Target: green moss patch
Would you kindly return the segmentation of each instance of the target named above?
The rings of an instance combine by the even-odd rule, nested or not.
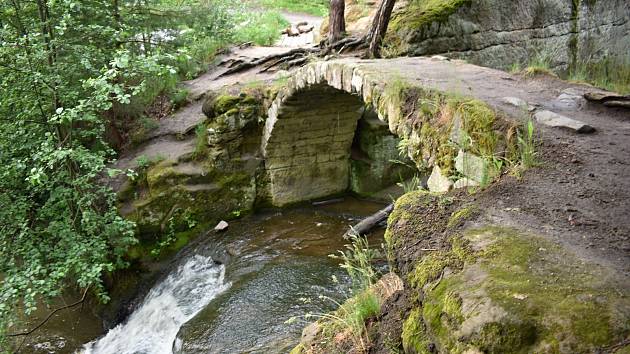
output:
[[[461,96],[451,93],[446,93],[410,85],[403,80],[399,79],[390,83],[380,95],[373,95],[371,104],[382,114],[387,116],[389,129],[400,137],[399,154],[409,157],[419,170],[426,170],[437,165],[446,175],[452,175],[455,171],[455,158],[460,150],[490,161],[503,161],[516,144],[516,140],[510,136],[510,124],[485,103],[476,99]]]
[[[411,0],[407,6],[399,12],[395,13],[389,26],[387,35],[385,39],[385,45],[396,48],[389,50],[397,53],[404,52],[404,44],[401,40],[408,36],[411,32],[418,32],[422,38],[426,35],[424,33],[431,24],[444,22],[453,14],[463,6],[471,4],[473,0]]]
[[[431,353],[430,348],[431,342],[425,331],[421,308],[414,308],[409,314],[403,324],[401,337],[403,348],[406,353],[428,354]]]
[[[490,353],[528,353],[593,352],[622,341],[630,332],[630,302],[619,288],[619,281],[599,266],[584,263],[565,250],[537,236],[525,234],[510,228],[488,227],[466,231],[462,243],[454,242],[451,250],[432,253],[422,259],[409,276],[409,283],[416,291],[423,292],[422,317],[425,330],[412,338],[402,338],[406,343],[424,343],[427,336],[442,352],[459,353],[472,349]]]

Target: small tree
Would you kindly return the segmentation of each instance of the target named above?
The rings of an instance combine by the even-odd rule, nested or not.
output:
[[[380,57],[380,45],[387,31],[388,26],[395,3],[396,0],[382,0],[377,12],[374,17],[372,24],[367,34],[366,39],[369,45],[368,56],[373,57]]]
[[[343,35],[345,31],[345,0],[330,0],[329,25],[329,34],[328,39],[330,44],[331,44],[339,40]]]

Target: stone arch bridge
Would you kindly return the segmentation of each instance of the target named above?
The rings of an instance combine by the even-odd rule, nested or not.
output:
[[[340,193],[348,189],[350,148],[363,107],[367,106],[374,110],[383,124],[387,124],[390,132],[403,139],[425,145],[424,149],[419,146],[410,156],[418,166],[431,167],[442,153],[436,145],[439,141],[432,142],[432,147],[424,140],[423,122],[412,118],[416,103],[425,99],[428,104],[434,104],[433,98],[440,96],[444,102],[448,97],[472,97],[490,106],[493,111],[500,110],[513,115],[518,113],[519,108],[502,103],[505,96],[526,97],[529,87],[521,87],[506,73],[443,58],[399,58],[387,60],[372,60],[342,59],[312,63],[298,70],[291,75],[270,106],[262,140],[262,150],[269,179],[270,196],[274,205],[279,206]],[[450,119],[442,130],[449,134],[453,127],[462,124],[456,119]],[[421,88],[423,93],[416,92],[412,100],[404,95],[408,87]],[[432,112],[430,119],[443,115],[444,106]],[[405,103],[415,106],[405,108]]]

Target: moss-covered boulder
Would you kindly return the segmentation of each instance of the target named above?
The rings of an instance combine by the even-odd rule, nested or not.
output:
[[[136,222],[141,243],[136,249],[140,253],[177,244],[182,247],[200,225],[208,226],[220,220],[236,217],[253,210],[259,189],[258,173],[263,164],[259,154],[262,124],[264,117],[264,96],[251,94],[245,92],[234,95],[227,94],[211,95],[204,107],[204,112],[212,118],[197,128],[196,135],[188,138],[196,141],[195,150],[166,160],[146,164],[138,169],[138,177],[119,192],[122,213],[128,218]]]
[[[422,297],[421,304],[410,313],[403,325],[402,342],[407,353],[430,353],[436,350],[441,353],[570,353],[596,352],[623,341],[630,332],[630,299],[624,296],[628,289],[604,268],[581,261],[576,256],[541,237],[502,227],[484,227],[470,229],[452,239],[450,250],[432,253],[419,261],[407,280]]]

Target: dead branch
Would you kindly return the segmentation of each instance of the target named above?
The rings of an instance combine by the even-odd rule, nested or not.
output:
[[[359,235],[362,235],[367,233],[377,226],[380,223],[388,218],[394,208],[394,204],[393,203],[380,210],[374,214],[364,219],[351,228],[344,234],[344,238],[348,238],[351,233],[355,233]]]
[[[88,291],[90,287],[88,286],[84,291],[82,296],[80,300],[72,304],[60,307],[54,310],[48,314],[44,320],[43,320],[37,325],[31,329],[23,332],[15,333],[10,333],[5,336],[12,337],[27,336],[34,332],[48,322],[51,317],[56,313],[63,310],[71,308],[83,303],[87,296]]]

